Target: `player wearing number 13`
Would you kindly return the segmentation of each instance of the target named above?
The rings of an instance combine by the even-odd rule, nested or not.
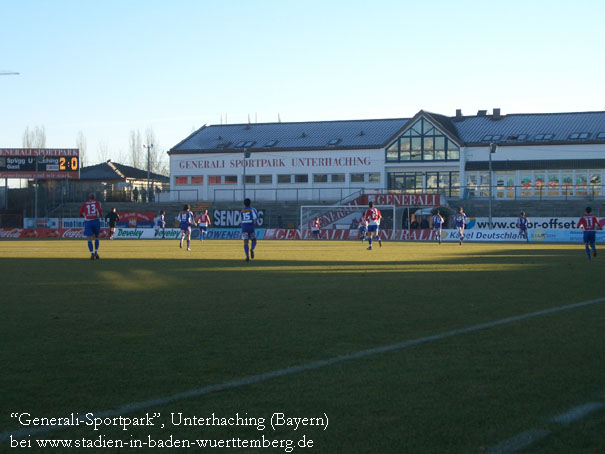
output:
[[[585,245],[585,249],[589,260],[593,257],[597,257],[596,245],[595,247],[596,234],[596,230],[600,228],[599,222],[596,216],[591,215],[591,207],[587,207],[584,215],[580,219],[578,223],[578,227],[584,229],[583,238]],[[592,249],[592,256],[591,258],[591,253],[590,249]]]
[[[79,215],[85,219],[84,235],[87,239],[88,243],[88,247],[91,254],[91,260],[99,259],[98,251],[99,247],[100,221],[102,217],[102,212],[100,203],[95,200],[95,193],[89,193],[89,200],[84,203],[79,211]],[[92,239],[93,235],[95,237],[94,246],[94,250]]]
[[[242,238],[244,242],[244,249],[246,257],[246,262],[249,262],[250,258],[254,259],[254,252],[257,241],[255,231],[255,223],[258,218],[258,213],[256,209],[252,208],[250,199],[246,198],[244,201],[244,207],[241,211],[241,218]],[[251,247],[249,247],[249,240],[251,240]]]

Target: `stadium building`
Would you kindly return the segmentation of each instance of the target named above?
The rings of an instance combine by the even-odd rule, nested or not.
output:
[[[410,118],[340,121],[206,125],[169,150],[171,200],[240,201],[245,195],[255,200],[278,201],[316,201],[336,203],[369,189],[411,193],[438,193],[452,199],[487,198],[489,194],[489,168],[492,168],[492,197],[502,200],[603,197],[605,172],[605,111],[564,113],[502,114],[499,108],[489,114],[484,109],[469,117],[458,110],[454,117],[422,111]]]

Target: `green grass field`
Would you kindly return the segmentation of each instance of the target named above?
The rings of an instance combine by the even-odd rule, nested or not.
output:
[[[601,407],[568,425],[551,421],[554,416],[588,403],[605,405],[605,299],[604,279],[605,257],[588,261],[581,245],[515,244],[469,244],[387,243],[370,251],[356,242],[259,241],[254,262],[245,263],[241,241],[193,241],[191,253],[179,248],[176,241],[102,241],[99,261],[90,261],[85,241],[0,241],[0,274],[2,283],[0,328],[1,344],[0,451],[12,453],[10,433],[22,429],[21,440],[34,447],[39,439],[144,441],[213,439],[268,440],[313,440],[313,447],[294,446],[292,452],[323,453],[487,453],[500,443],[530,430],[545,430],[548,434],[519,453],[605,453],[605,409]],[[22,426],[12,413],[29,413],[32,418],[60,418],[90,412],[132,418],[157,414],[154,426],[104,426],[95,431],[91,426],[61,427],[26,435],[33,426]],[[247,417],[249,425],[174,425],[171,413],[188,417]],[[280,447],[258,448],[190,449],[202,452],[291,452],[284,441]],[[275,413],[327,425],[270,426]],[[593,304],[496,323],[504,319],[597,299]],[[131,449],[105,447],[87,452],[125,452]],[[392,349],[370,350],[395,345]]]

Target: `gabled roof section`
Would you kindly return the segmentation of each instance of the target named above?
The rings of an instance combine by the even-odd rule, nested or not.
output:
[[[463,145],[463,141],[459,135],[458,131],[454,123],[452,122],[451,118],[443,115],[429,112],[424,112],[425,116],[436,128],[441,130],[444,134],[450,136],[448,137],[459,145]]]
[[[91,166],[83,167],[80,171],[80,180],[117,180],[126,181],[127,179],[140,180],[147,180],[147,171],[129,166],[108,161],[107,162]],[[151,173],[150,176],[153,181],[169,182],[169,177],[155,173]]]
[[[492,141],[505,146],[525,145],[605,143],[605,111],[556,113],[542,113],[495,115],[479,114],[475,116],[458,116],[450,117],[421,110],[412,118],[338,121],[215,125],[205,126],[194,132],[170,150],[169,154],[240,152],[245,148],[255,151],[294,151],[360,149],[379,149],[385,147],[412,126],[422,116],[459,146],[482,147]]]
[[[278,123],[262,123],[206,126],[195,132],[170,150],[168,154],[191,153],[201,152],[208,153],[242,151],[242,147],[237,144],[256,142],[248,148],[252,150],[283,151],[310,150],[366,149],[383,148],[387,141],[398,132],[409,119],[394,119],[335,121]]]
[[[489,115],[479,116],[466,116],[455,122],[456,127],[467,146],[484,146],[496,136],[500,136],[495,142],[502,145],[556,144],[605,143],[604,139],[598,139],[599,132],[605,132],[605,111],[588,112],[510,114],[504,115],[498,120]],[[569,138],[575,133],[588,133],[587,137],[580,139]],[[491,135],[491,139],[486,139]]]
[[[400,135],[404,133],[417,122],[420,118],[424,118],[430,122],[436,128],[453,141],[459,146],[463,145],[463,142],[459,136],[456,128],[450,118],[439,114],[432,113],[422,110],[420,110],[414,117],[410,119],[396,135],[391,138],[392,141]]]

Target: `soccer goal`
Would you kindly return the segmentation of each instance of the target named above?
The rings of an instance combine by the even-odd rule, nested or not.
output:
[[[305,205],[300,207],[300,228],[303,239],[306,231],[311,231],[313,222],[318,217],[320,221],[320,229],[337,229],[346,230],[357,229],[360,218],[364,215],[368,207],[364,206],[338,205]],[[395,205],[374,205],[381,211],[382,217],[380,229],[393,229],[393,222],[395,218]]]

